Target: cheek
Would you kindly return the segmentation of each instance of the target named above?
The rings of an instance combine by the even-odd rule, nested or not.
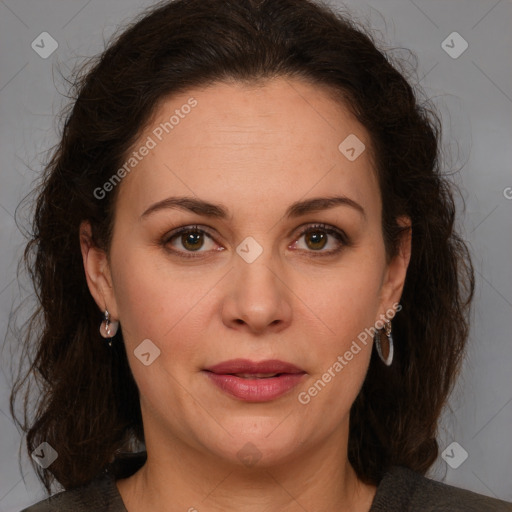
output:
[[[306,359],[314,362],[310,368],[309,377],[298,393],[297,400],[304,408],[303,412],[311,418],[322,418],[323,429],[327,430],[334,429],[349,413],[351,407],[357,396],[365,378],[371,355],[373,339],[370,328],[373,324],[378,303],[375,286],[355,288],[348,279],[344,282],[339,282],[329,288],[330,301],[326,303],[321,316],[328,328],[323,330],[325,335],[310,338],[309,349]]]
[[[216,281],[212,279],[212,284],[206,275],[185,278],[183,272],[170,274],[168,269],[163,269],[153,264],[148,252],[126,252],[112,275],[125,346],[131,370],[140,391],[141,398],[157,417],[161,413],[172,415],[172,407],[191,402],[188,391],[197,366],[196,360],[204,347],[204,327],[208,320],[205,316],[203,301],[209,290]],[[139,356],[148,351],[150,362],[147,366]],[[143,346],[147,347],[144,352],[138,348]],[[188,407],[195,407],[193,402]]]
[[[366,257],[358,255],[353,262],[347,258],[346,265],[329,274],[329,278],[321,279],[322,287],[317,289],[314,296],[310,295],[306,301],[322,321],[323,325],[323,330],[326,334],[327,346],[332,346],[340,350],[354,339],[366,328],[372,327],[379,312],[380,300],[380,290],[382,279],[382,273],[378,263],[378,259],[370,255]]]
[[[373,338],[372,330],[379,307],[379,294],[382,275],[377,258],[369,253],[367,258],[359,254],[357,260],[347,258],[346,264],[331,275],[331,279],[322,280],[323,288],[309,298],[309,303],[321,321],[316,320],[317,325],[321,326],[322,335],[313,336],[314,343],[310,341],[309,348],[311,352],[307,358],[315,363],[307,383],[302,389],[303,393],[301,402],[321,414],[326,410],[332,411],[331,419],[325,419],[328,423],[347,413],[356,397],[364,380],[371,355]]]
[[[212,312],[215,311],[212,298],[219,283],[219,275],[212,272],[186,272],[181,268],[174,268],[170,265],[162,264],[162,256],[157,257],[147,250],[119,251],[123,255],[113,267],[115,271],[112,276],[125,345],[130,358],[134,357],[133,351],[140,345],[142,341],[148,339],[160,349],[159,362],[167,367],[185,367],[200,351],[200,345],[204,343],[204,330],[211,320]]]

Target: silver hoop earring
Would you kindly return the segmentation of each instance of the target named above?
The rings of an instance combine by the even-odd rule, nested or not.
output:
[[[377,352],[380,358],[386,366],[390,366],[393,360],[394,350],[393,340],[391,332],[391,323],[388,319],[386,321],[384,329],[387,340],[383,341],[382,339],[381,330],[377,331],[375,337],[375,344]]]
[[[108,339],[108,344],[110,348],[112,345],[112,338],[117,332],[119,326],[119,322],[111,320],[109,311],[105,309],[104,315],[104,319],[100,325],[100,333],[104,338]]]

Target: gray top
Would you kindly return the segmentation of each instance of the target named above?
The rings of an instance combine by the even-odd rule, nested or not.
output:
[[[403,467],[393,467],[385,474],[378,487],[369,512],[512,512],[512,503],[499,500],[434,481]],[[109,468],[88,484],[71,490],[63,491],[25,509],[20,512],[83,512],[87,511],[110,512],[127,512],[115,483],[116,478],[125,478],[136,472],[146,462],[146,452],[120,455]]]

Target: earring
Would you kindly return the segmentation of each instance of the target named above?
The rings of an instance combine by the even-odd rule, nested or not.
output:
[[[112,342],[111,338],[116,335],[119,325],[119,321],[112,321],[110,318],[110,313],[105,309],[104,315],[104,319],[100,325],[100,334],[105,338],[109,338],[108,344],[110,348],[112,346]]]
[[[387,339],[383,343],[382,338],[381,331],[377,331],[375,337],[375,344],[377,352],[380,358],[386,366],[390,366],[392,364],[394,352],[393,340],[391,332],[391,322],[387,319],[384,327],[385,333]]]

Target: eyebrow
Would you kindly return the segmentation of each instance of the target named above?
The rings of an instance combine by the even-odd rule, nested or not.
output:
[[[139,221],[158,211],[166,209],[175,209],[187,211],[203,216],[211,218],[228,219],[228,210],[224,205],[209,202],[192,197],[186,196],[181,197],[170,197],[160,201],[152,205],[141,214]],[[345,196],[331,196],[329,197],[319,197],[293,203],[289,206],[285,213],[285,218],[296,218],[309,213],[331,209],[338,206],[347,206],[357,210],[366,221],[366,213],[363,207],[355,201]]]

